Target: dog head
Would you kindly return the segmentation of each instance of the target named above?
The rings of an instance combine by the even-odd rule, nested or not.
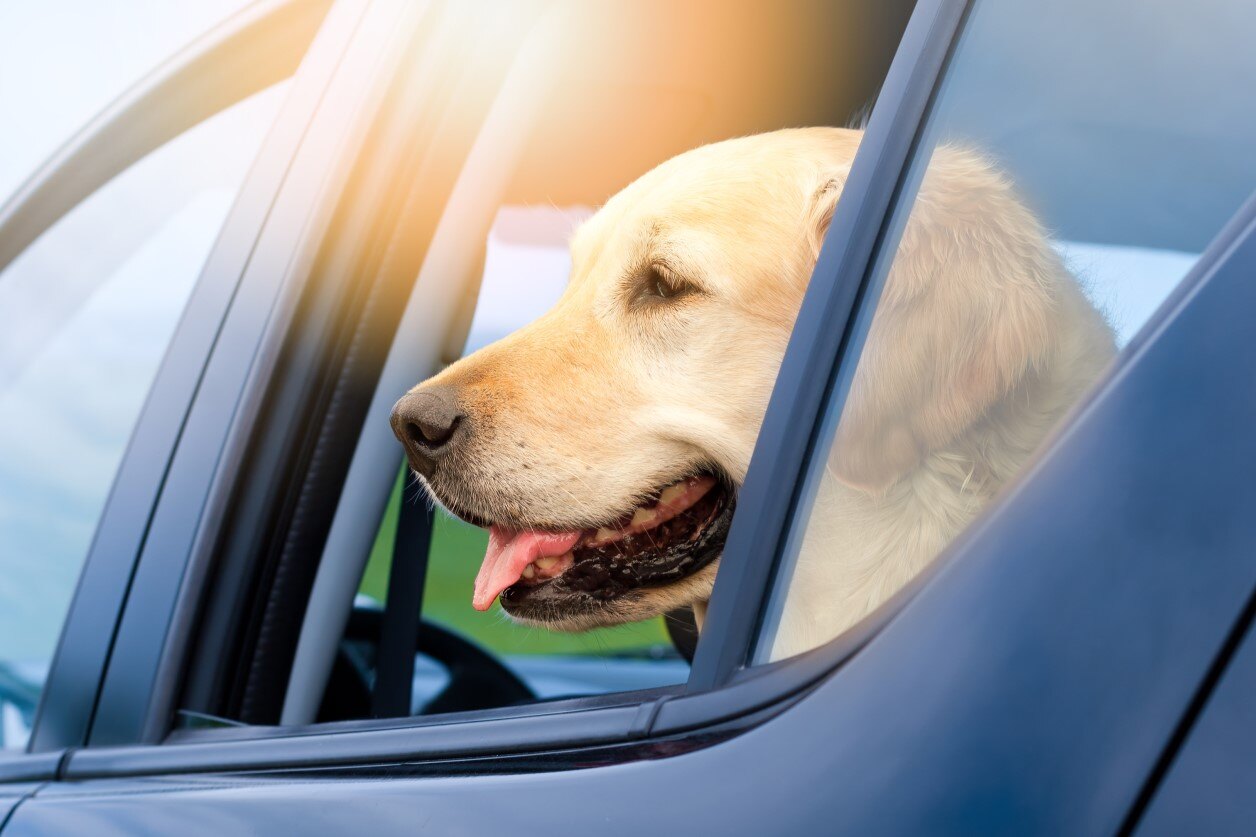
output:
[[[467,357],[407,393],[394,408],[392,423],[416,472],[436,499],[455,515],[490,529],[490,544],[474,588],[474,607],[485,610],[499,595],[504,609],[519,620],[574,630],[644,618],[708,599],[735,502],[797,311],[860,138],[858,131],[828,128],[791,130],[731,140],[693,150],[664,163],[620,192],[576,232],[571,244],[572,270],[568,289],[547,316]],[[873,325],[868,344],[840,430],[836,475],[862,491],[879,492],[911,471],[927,452],[955,437],[1034,365],[1045,344],[1043,313],[1051,304],[1046,284],[1033,274],[1042,255],[1027,237],[991,234],[990,224],[1034,225],[987,166],[963,155],[951,175],[963,212],[946,203],[914,215]],[[931,169],[920,199],[951,194]],[[947,345],[960,332],[963,346]]]

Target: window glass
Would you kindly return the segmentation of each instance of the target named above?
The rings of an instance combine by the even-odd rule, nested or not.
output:
[[[674,650],[662,618],[582,633],[567,633],[523,628],[509,621],[497,602],[484,614],[470,607],[475,577],[488,545],[488,531],[458,520],[437,508],[422,606],[423,617],[468,637],[499,657],[542,698],[639,689],[684,682],[689,667]],[[464,355],[498,340],[545,313],[561,295],[568,281],[571,261],[566,242],[575,224],[590,216],[586,207],[502,206],[488,238],[483,275]],[[381,606],[386,599],[388,576],[405,477],[405,468],[395,486],[359,590]],[[444,686],[447,675],[439,666],[416,666],[415,701],[420,706]]]
[[[980,0],[971,15],[896,210],[895,235],[873,272],[876,307],[866,305],[855,328],[863,352],[849,381],[840,376],[774,590],[754,659],[770,661],[823,644],[865,616],[928,564],[1019,471],[1058,422],[1188,272],[1210,240],[1256,186],[1256,110],[1251,107],[1250,79],[1256,76],[1256,54],[1249,45],[1256,9],[1240,0],[1203,0],[1189,10],[1165,0],[1027,2]]]
[[[0,103],[7,129],[0,143],[0,196],[7,199],[36,167],[123,91],[143,78],[170,56],[250,4],[250,0],[200,0],[194,3],[153,3],[146,0],[123,0],[107,3],[85,3],[80,0],[42,0],[38,3],[0,3]]]
[[[84,558],[124,450],[177,321],[248,168],[281,103],[286,84],[278,85],[222,112],[146,156],[71,210],[0,274],[0,464],[0,740],[6,748],[22,746]]]

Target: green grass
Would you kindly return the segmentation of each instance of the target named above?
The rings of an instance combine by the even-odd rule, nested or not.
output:
[[[437,510],[422,605],[423,618],[438,622],[474,640],[498,654],[607,655],[643,653],[660,646],[670,649],[671,645],[661,618],[610,628],[571,634],[518,625],[510,621],[496,602],[484,614],[471,607],[473,583],[487,546],[488,533]],[[387,584],[406,471],[404,467],[399,473],[366,567],[359,591],[383,603],[386,598]]]

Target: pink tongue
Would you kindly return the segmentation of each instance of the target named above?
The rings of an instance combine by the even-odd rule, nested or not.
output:
[[[472,606],[479,611],[486,611],[502,591],[519,581],[525,568],[538,558],[560,556],[572,549],[581,536],[581,532],[551,533],[529,531],[517,532],[494,525],[491,529],[488,548],[475,582]]]

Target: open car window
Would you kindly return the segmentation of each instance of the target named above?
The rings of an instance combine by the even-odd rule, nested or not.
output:
[[[1256,140],[1256,123],[1244,82],[1256,69],[1246,38],[1256,17],[1243,3],[1215,0],[1194,6],[1190,25],[1183,27],[1176,4],[1139,2],[1031,4],[983,0],[975,4],[907,174],[886,242],[870,275],[871,292],[854,328],[859,361],[839,373],[786,545],[754,658],[758,662],[776,661],[824,644],[872,613],[920,572],[1034,461],[1088,389],[1130,344],[1256,185],[1256,165],[1248,151]]]
[[[537,22],[475,27],[452,6],[435,15],[422,36],[424,60],[406,67],[407,79],[388,106],[417,139],[395,142],[423,159],[397,166],[377,205],[351,206],[379,229],[394,210],[430,226],[399,229],[377,251],[415,253],[405,267],[350,274],[345,266],[319,274],[323,285],[309,292],[351,300],[316,303],[346,320],[331,333],[317,394],[299,402],[301,427],[282,422],[286,412],[264,407],[261,418],[283,424],[276,439],[306,435],[290,461],[253,441],[276,464],[261,475],[284,489],[270,511],[241,507],[227,514],[232,570],[242,581],[236,600],[207,608],[228,629],[209,660],[179,723],[188,727],[200,719],[286,727],[375,717],[368,694],[376,685],[400,536],[409,512],[429,502],[418,496],[388,421],[390,408],[408,389],[545,312],[569,282],[568,237],[572,225],[654,166],[684,151],[719,140],[796,125],[847,125],[869,108],[910,10],[909,5],[802,3],[783,15],[775,4],[755,4],[710,28],[711,16],[663,3],[564,6],[557,49],[540,50],[556,71],[538,74],[517,40]],[[495,605],[477,612],[471,601],[489,535],[436,509],[420,542],[405,549],[405,558],[423,566],[415,648],[434,640],[476,659],[480,670],[508,671],[538,700],[633,692],[686,682],[692,628],[680,647],[659,616],[601,631],[570,634],[504,619]],[[417,659],[409,709],[434,715],[430,702],[459,677],[447,657],[436,668]],[[439,711],[514,707],[523,702],[514,692],[491,705],[438,701]],[[315,341],[298,315],[288,342]],[[247,516],[260,534],[249,542],[236,522]],[[641,64],[640,55],[662,51],[676,60]],[[851,33],[845,49],[832,49],[834,32]],[[434,131],[445,119],[458,130]]]
[[[574,633],[524,629],[513,623],[496,602],[486,614],[470,607],[476,573],[488,545],[488,532],[438,509],[434,513],[421,605],[422,619],[460,634],[499,658],[525,682],[538,699],[607,692],[632,691],[685,682],[689,667],[673,646],[663,617],[617,627]],[[567,286],[571,265],[568,244],[575,227],[592,213],[588,207],[504,206],[499,209],[485,243],[484,266],[463,357],[538,319],[555,304]],[[426,496],[418,496],[413,474],[403,465],[392,492],[360,584],[359,594],[370,600],[358,606],[383,608],[388,599],[388,575],[393,563],[397,527],[404,502],[430,503]],[[412,709],[417,712],[449,685],[449,671],[423,656],[416,664]]]

